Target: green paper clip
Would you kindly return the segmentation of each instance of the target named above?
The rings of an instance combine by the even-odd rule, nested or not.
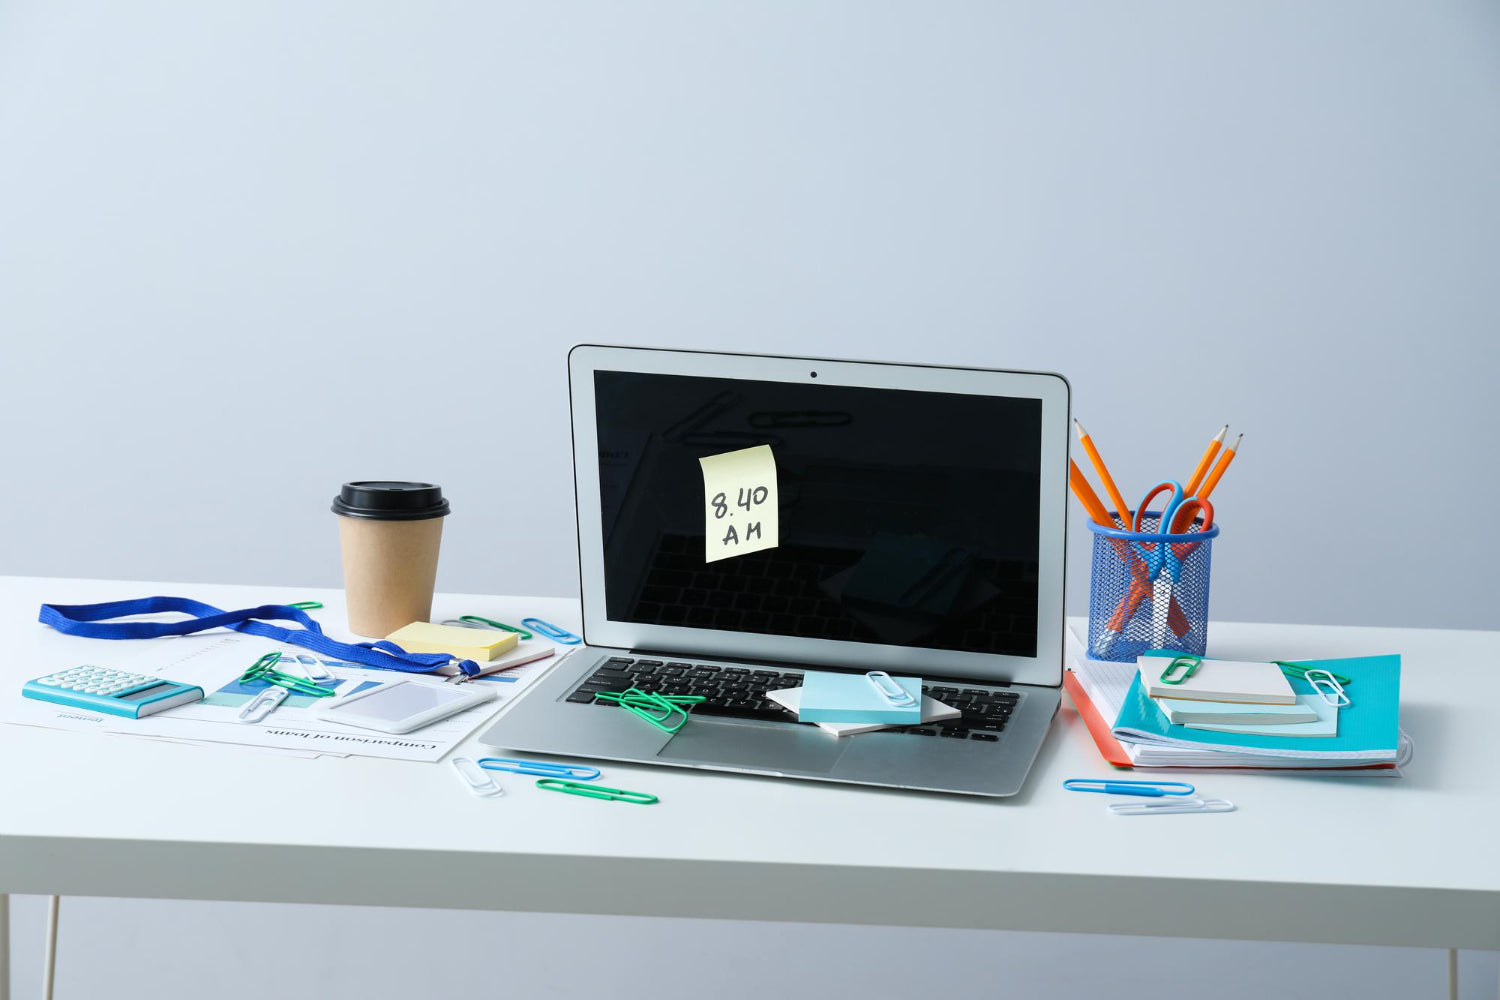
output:
[[[316,601],[303,601],[287,605],[290,607],[301,610],[315,610],[324,608],[323,603]]]
[[[274,665],[280,661],[281,653],[277,650],[262,656],[237,679],[242,684],[259,681],[289,689],[298,693],[318,697],[333,696],[334,692],[305,678],[275,670]]]
[[[1162,672],[1159,679],[1161,683],[1173,685],[1180,684],[1195,674],[1202,662],[1200,658],[1192,656],[1176,656]],[[1180,667],[1184,669],[1178,674],[1172,673]]]
[[[1326,673],[1334,679],[1340,686],[1347,686],[1353,682],[1350,678],[1319,668],[1313,668],[1301,663],[1281,661],[1272,661],[1288,676],[1303,680],[1308,682],[1307,674],[1309,670],[1316,670],[1322,673]]]
[[[690,709],[706,700],[705,696],[685,695],[663,695],[646,692],[633,687],[624,692],[600,692],[595,695],[595,702],[615,703],[657,728],[669,734],[674,734],[686,724]],[[680,712],[681,718],[674,723],[667,722]]]
[[[605,800],[647,805],[659,802],[658,797],[645,793],[616,789],[553,778],[543,778],[536,782],[537,787],[544,790]]]
[[[497,621],[476,615],[464,615],[459,617],[458,621],[489,628],[518,634],[521,640],[530,640],[534,637],[531,632]]]

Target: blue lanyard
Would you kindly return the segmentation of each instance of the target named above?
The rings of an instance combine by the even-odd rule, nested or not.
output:
[[[38,621],[65,634],[98,639],[139,639],[183,635],[220,627],[291,644],[346,661],[370,667],[414,673],[428,673],[455,660],[443,653],[408,653],[390,640],[361,643],[343,643],[325,636],[319,624],[299,608],[283,605],[269,605],[229,612],[187,598],[158,596],[138,599],[86,605],[41,605]],[[178,611],[196,617],[170,622],[108,622],[110,618]],[[472,659],[455,661],[462,674],[474,677],[480,669]],[[282,627],[255,619],[294,621],[304,626],[298,630]]]

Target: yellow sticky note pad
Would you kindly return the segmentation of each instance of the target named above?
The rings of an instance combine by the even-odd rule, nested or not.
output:
[[[446,653],[456,658],[483,662],[492,661],[515,647],[520,637],[515,633],[416,622],[407,625],[385,637],[411,653]]]
[[[705,561],[710,562],[776,547],[779,543],[779,504],[776,466],[771,446],[762,445],[698,459],[703,472],[705,507]]]

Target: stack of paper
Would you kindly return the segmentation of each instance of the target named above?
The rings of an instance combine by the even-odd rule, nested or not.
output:
[[[824,731],[837,736],[847,736],[900,726],[930,723],[961,717],[962,712],[921,693],[921,678],[878,676],[884,686],[877,686],[866,674],[807,671],[800,687],[768,692],[767,697],[785,709],[797,714],[799,721],[816,724]]]
[[[386,636],[387,640],[395,643],[410,653],[445,653],[461,660],[467,659],[481,664],[487,663],[516,648],[520,638],[518,633],[438,624],[427,622],[413,622]]]
[[[1311,667],[1320,667],[1353,678],[1347,690],[1352,703],[1336,712],[1303,679],[1281,677],[1292,691],[1292,709],[1312,710],[1316,720],[1288,724],[1244,723],[1241,719],[1262,706],[1241,702],[1216,704],[1234,706],[1226,714],[1237,721],[1195,722],[1193,728],[1173,722],[1166,712],[1197,712],[1200,719],[1214,713],[1213,702],[1177,697],[1162,700],[1151,698],[1138,665],[1077,658],[1066,684],[1102,752],[1113,763],[1145,767],[1246,767],[1316,769],[1381,768],[1389,770],[1409,757],[1409,742],[1398,728],[1400,657],[1392,655],[1302,662]],[[1314,731],[1287,732],[1297,726],[1330,727],[1334,730],[1315,740],[1305,739]],[[1151,663],[1144,669],[1153,681],[1159,681],[1160,671]],[[1175,696],[1189,684],[1168,685]],[[1206,673],[1215,661],[1206,660],[1199,673]],[[1151,657],[1163,666],[1171,660]]]
[[[797,718],[802,722],[890,725],[916,725],[923,721],[920,708],[921,680],[916,677],[883,677],[888,689],[899,694],[894,698],[886,694],[865,674],[808,670],[804,673]]]
[[[961,717],[962,712],[923,694],[921,701],[921,722],[927,724]],[[819,728],[836,736],[845,736],[891,728],[892,723],[852,723],[818,722]],[[789,711],[798,714],[801,705],[802,691],[800,687],[768,692],[767,697]]]
[[[1184,677],[1185,670],[1173,668],[1182,661],[1177,657],[1148,654],[1138,658],[1137,664],[1145,692],[1149,697],[1237,704],[1295,705],[1295,695],[1286,677],[1275,663],[1192,658],[1196,663],[1192,673]]]
[[[1319,718],[1316,709],[1303,702],[1300,695],[1296,703],[1288,705],[1247,704],[1162,698],[1155,699],[1158,706],[1171,723],[1190,727],[1213,725],[1289,726],[1293,724],[1313,722]]]
[[[1159,654],[1148,654],[1138,658],[1137,665],[1143,690],[1169,723],[1191,729],[1218,732],[1271,735],[1284,738],[1331,737],[1337,734],[1338,707],[1318,694],[1296,694],[1277,663],[1201,659],[1191,675],[1182,678],[1178,659]]]

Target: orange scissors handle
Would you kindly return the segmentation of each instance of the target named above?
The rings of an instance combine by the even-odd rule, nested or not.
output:
[[[1199,531],[1207,532],[1212,526],[1214,518],[1214,509],[1210,501],[1203,498],[1194,497],[1185,500],[1176,510],[1171,526],[1171,534],[1181,534],[1191,527],[1200,515],[1204,519]]]
[[[1178,535],[1186,533],[1188,528],[1193,528],[1200,515],[1202,520],[1195,533],[1207,532],[1213,527],[1214,517],[1214,508],[1209,500],[1195,497],[1183,502],[1176,511],[1171,526],[1171,534]],[[1179,542],[1171,545],[1173,554],[1179,562],[1192,553],[1197,546],[1197,542]]]

